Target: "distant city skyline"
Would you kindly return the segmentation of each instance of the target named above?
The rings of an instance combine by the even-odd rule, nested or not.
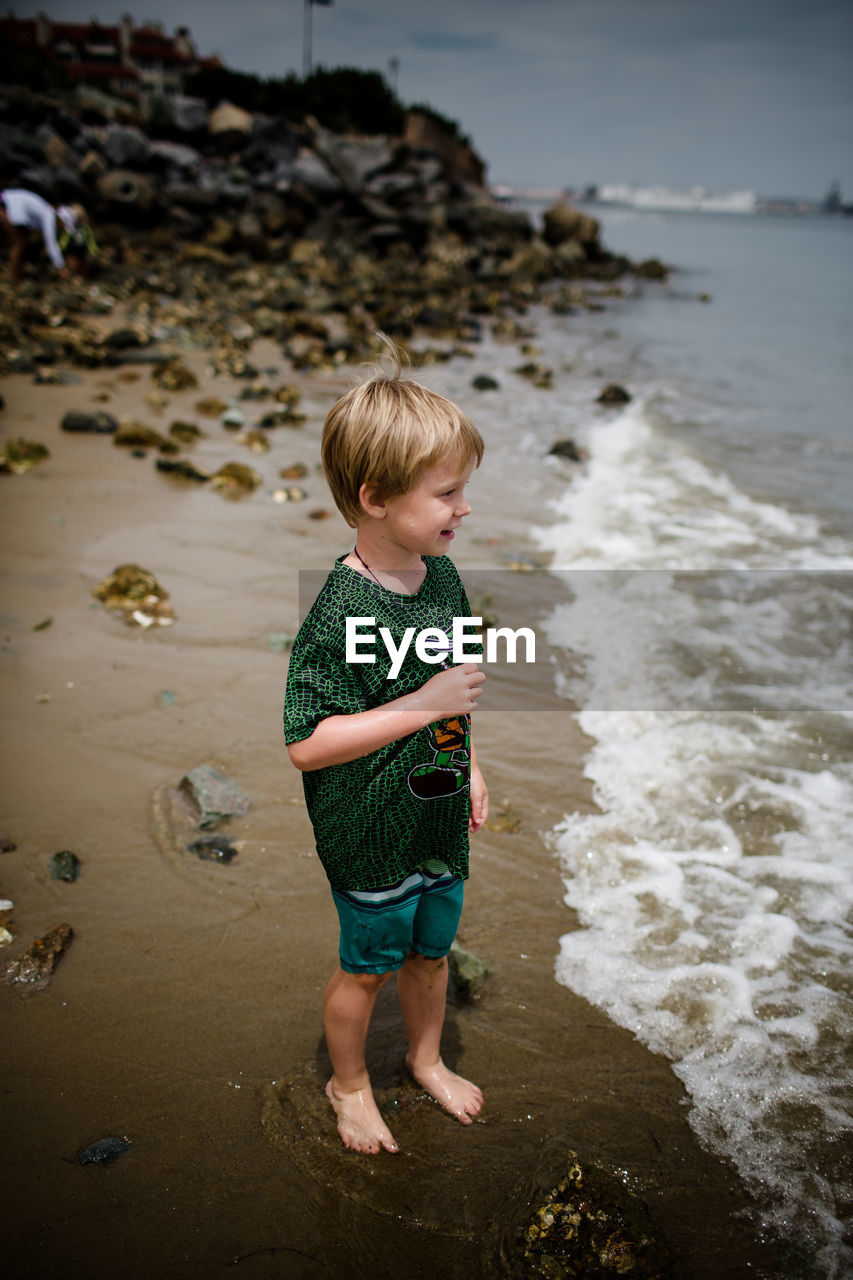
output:
[[[821,198],[832,181],[840,182],[845,199],[853,202],[853,5],[844,0],[715,0],[562,0],[431,0],[427,6],[402,0],[335,0],[312,7],[314,65],[355,66],[384,73],[406,105],[424,101],[457,121],[487,163],[490,182],[523,186],[568,187],[618,182],[683,187],[701,185],[716,193],[748,187],[763,196],[788,195]],[[128,11],[137,23],[157,19],[169,32],[188,25],[201,55],[218,53],[229,68],[265,76],[302,75],[304,0],[245,0],[239,7],[210,0],[144,0],[138,12],[128,0],[43,0],[13,7],[20,18],[43,11],[55,21],[116,23]]]

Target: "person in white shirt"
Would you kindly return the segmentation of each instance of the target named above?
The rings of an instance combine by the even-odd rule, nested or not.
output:
[[[67,274],[64,258],[57,239],[58,226],[72,232],[84,214],[81,206],[60,205],[57,209],[37,193],[21,188],[8,188],[0,191],[0,225],[10,239],[9,259],[11,280],[14,284],[20,280],[23,255],[33,232],[40,232],[49,258],[62,277]]]

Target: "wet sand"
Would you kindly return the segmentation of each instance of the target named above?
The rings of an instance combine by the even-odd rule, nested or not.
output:
[[[404,1076],[402,1023],[390,984],[380,997],[370,1043],[371,1072],[402,1153],[368,1158],[343,1151],[321,1089],[328,1071],[320,1023],[321,994],[335,961],[336,920],[302,801],[301,778],[289,765],[281,738],[281,702],[288,658],[268,648],[269,634],[297,630],[297,570],[325,568],[352,542],[338,514],[315,521],[308,512],[333,507],[317,468],[322,415],[348,382],[344,376],[295,377],[267,351],[256,363],[280,365],[270,384],[297,382],[305,392],[306,426],[274,430],[271,453],[255,458],[219,425],[192,412],[202,395],[237,396],[243,384],[220,377],[174,396],[158,416],[145,403],[149,370],[86,371],[76,387],[43,387],[20,375],[4,380],[3,437],[21,435],[47,443],[52,457],[24,476],[4,476],[3,658],[5,795],[0,828],[18,847],[0,856],[0,895],[14,900],[18,934],[0,962],[62,920],[76,933],[46,992],[24,998],[2,987],[4,1271],[11,1277],[43,1275],[182,1277],[490,1277],[516,1274],[507,1249],[532,1200],[562,1176],[569,1148],[612,1173],[643,1199],[673,1254],[673,1276],[699,1280],[782,1274],[742,1216],[746,1197],[731,1169],[701,1150],[688,1125],[686,1098],[666,1063],[552,979],[559,937],[570,925],[547,833],[568,807],[593,805],[582,771],[584,742],[568,710],[554,707],[547,668],[509,711],[496,697],[476,715],[475,734],[495,813],[508,803],[519,830],[487,830],[476,837],[460,943],[484,958],[492,972],[478,1002],[449,1008],[445,1058],[487,1094],[482,1120],[466,1130],[446,1116]],[[173,418],[196,420],[209,434],[187,456],[210,469],[230,459],[251,463],[265,478],[259,491],[239,501],[174,482],[103,437],[63,434],[59,421],[67,408],[102,409],[165,429]],[[241,852],[229,866],[200,861],[185,849],[196,832],[173,792],[184,772],[206,761],[222,770],[253,797],[249,813],[224,827]],[[90,591],[118,565],[131,560],[152,571],[170,595],[177,621],[169,628],[132,629],[105,611]],[[529,550],[495,504],[471,517],[453,552],[460,568],[490,568]],[[124,1136],[132,1149],[111,1167],[79,1166],[75,1153],[105,1135]],[[278,470],[297,461],[309,466],[306,502],[275,504]],[[50,879],[47,859],[60,848],[76,851],[83,865],[73,885]],[[204,356],[185,357],[203,378]]]

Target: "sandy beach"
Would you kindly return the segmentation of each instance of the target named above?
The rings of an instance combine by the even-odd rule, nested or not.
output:
[[[545,837],[569,805],[591,807],[580,732],[567,709],[539,718],[535,697],[512,716],[485,701],[474,722],[478,749],[498,822],[476,837],[460,943],[485,960],[491,973],[478,1002],[450,1005],[445,1057],[485,1089],[483,1119],[466,1131],[405,1079],[401,1019],[390,987],[381,996],[371,1038],[370,1065],[402,1154],[369,1158],[343,1152],[321,1088],[328,1073],[320,1017],[322,991],[335,961],[336,920],[302,800],[301,780],[283,749],[280,714],[288,657],[270,647],[269,636],[298,629],[298,570],[325,568],[352,543],[318,470],[321,421],[350,374],[295,375],[272,344],[252,354],[271,386],[298,385],[307,422],[274,429],[270,453],[257,456],[193,407],[207,394],[231,403],[245,383],[208,374],[204,352],[180,353],[201,382],[152,411],[150,367],[83,370],[74,386],[37,386],[23,373],[3,380],[2,434],[44,442],[51,456],[25,475],[4,475],[3,673],[5,712],[3,835],[17,847],[0,855],[0,895],[14,901],[15,938],[0,963],[63,921],[75,934],[46,991],[26,996],[2,987],[4,1274],[22,1280],[41,1275],[181,1277],[490,1277],[528,1274],[512,1260],[513,1235],[564,1171],[570,1149],[639,1196],[672,1254],[672,1275],[687,1280],[781,1276],[778,1264],[744,1220],[745,1195],[733,1171],[701,1149],[687,1122],[686,1096],[665,1062],[551,977],[558,938],[567,929],[558,866]],[[186,455],[210,471],[227,461],[248,462],[262,474],[262,486],[241,500],[167,477],[105,436],[69,434],[58,426],[67,409],[101,409],[166,430],[172,420],[194,421],[208,434]],[[219,768],[252,797],[250,810],[222,827],[240,852],[228,866],[198,859],[185,848],[198,832],[174,792],[185,772],[205,762]],[[149,569],[169,594],[174,624],[140,631],[106,611],[91,592],[115,567],[128,561]],[[474,511],[453,551],[460,570],[489,569],[529,552],[516,525],[493,506]],[[130,1150],[109,1167],[78,1164],[78,1151],[109,1134],[127,1139]],[[304,501],[277,503],[281,468],[305,464]],[[78,854],[81,874],[73,884],[51,879],[47,860],[63,848]],[[537,689],[543,707],[552,703],[547,668]]]

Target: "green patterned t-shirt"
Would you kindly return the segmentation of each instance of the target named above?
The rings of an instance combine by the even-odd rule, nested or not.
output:
[[[395,884],[434,858],[446,864],[454,875],[468,878],[469,759],[470,737],[467,715],[425,727],[351,762],[303,772],[304,792],[319,855],[332,887],[339,889],[368,890]],[[405,628],[441,628],[450,636],[453,618],[470,616],[469,604],[454,564],[446,557],[425,557],[426,575],[417,593],[405,596],[388,590],[342,563],[340,556],[301,626],[291,654],[284,707],[285,738],[288,744],[307,739],[321,721],[331,716],[365,711],[414,691],[443,669],[418,658],[413,639],[396,679],[386,679],[391,662],[378,628],[387,626],[398,648]],[[373,617],[376,625],[359,627],[361,636],[376,636],[374,647],[360,646],[359,653],[375,653],[376,663],[346,663],[345,621],[347,617]],[[469,653],[477,646],[466,642]]]

